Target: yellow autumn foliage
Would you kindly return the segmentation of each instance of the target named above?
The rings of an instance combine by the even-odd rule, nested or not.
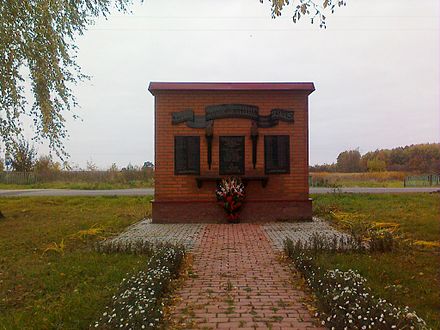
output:
[[[105,229],[101,226],[99,226],[93,225],[92,227],[87,229],[78,231],[76,234],[72,235],[72,238],[78,238],[83,240],[89,237],[92,237],[97,236],[103,233]]]
[[[378,230],[385,230],[390,232],[394,232],[398,229],[400,225],[398,223],[388,222],[373,222],[372,228]]]
[[[64,251],[65,247],[64,239],[62,239],[60,243],[53,242],[46,247],[42,255],[46,254],[48,252],[54,252],[64,255]]]
[[[417,240],[412,243],[415,245],[416,245],[428,248],[440,248],[440,242],[438,241],[429,241]]]

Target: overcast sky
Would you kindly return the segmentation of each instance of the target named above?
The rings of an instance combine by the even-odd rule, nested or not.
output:
[[[114,162],[121,166],[154,160],[153,99],[147,89],[150,81],[268,82],[297,81],[313,81],[317,90],[310,96],[310,164],[333,162],[340,151],[359,147],[361,153],[378,148],[388,148],[416,143],[439,142],[439,0],[347,0],[348,4],[328,17],[328,28],[324,30],[310,24],[307,18],[299,24],[294,24],[291,19],[292,8],[286,8],[281,18],[271,19],[269,3],[262,4],[257,0],[226,0],[156,1],[148,0],[133,6],[131,14],[112,13],[108,20],[101,19],[78,39],[79,51],[78,62],[92,79],[75,88],[81,107],[77,112],[83,120],[68,120],[69,139],[66,144],[72,162],[84,167],[89,159],[104,169]]]

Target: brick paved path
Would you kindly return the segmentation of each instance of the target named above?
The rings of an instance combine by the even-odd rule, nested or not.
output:
[[[293,288],[290,282],[292,275],[290,270],[279,262],[275,253],[259,224],[239,224],[237,225],[206,225],[199,244],[194,250],[193,273],[176,295],[180,298],[172,312],[172,317],[182,328],[193,329],[319,329],[312,324],[313,319],[301,303],[304,293]]]

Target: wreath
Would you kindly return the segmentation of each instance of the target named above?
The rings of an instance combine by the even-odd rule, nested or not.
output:
[[[226,211],[226,215],[229,222],[239,222],[239,211],[243,203],[245,196],[245,192],[244,185],[240,178],[230,177],[232,178],[228,178],[222,179],[221,183],[218,184],[216,191],[216,196],[219,203],[224,209]]]

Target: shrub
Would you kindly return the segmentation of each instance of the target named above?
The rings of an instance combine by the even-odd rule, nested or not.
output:
[[[36,161],[34,165],[34,172],[39,175],[46,176],[50,175],[53,172],[60,172],[61,170],[61,164],[58,162],[54,162],[51,156],[49,155],[42,155]]]
[[[13,143],[13,148],[10,160],[11,165],[14,171],[21,172],[28,172],[32,171],[34,166],[37,153],[35,147],[28,142],[24,140],[20,140]]]
[[[157,329],[162,320],[164,303],[163,300],[164,296],[168,291],[171,280],[177,276],[185,254],[184,248],[180,246],[168,246],[157,247],[149,260],[145,271],[141,271],[131,277],[123,279],[119,293],[113,296],[111,305],[106,307],[104,312],[98,321],[91,325],[92,327],[104,329],[124,328],[127,329]]]
[[[367,168],[369,172],[381,172],[386,171],[386,162],[376,157],[375,158],[368,160],[367,161]]]
[[[326,270],[316,265],[313,250],[307,250],[287,239],[285,243],[285,252],[304,277],[308,285],[315,294],[320,312],[315,315],[321,319],[323,325],[331,329],[428,329],[425,322],[407,307],[397,307],[383,299],[374,296],[365,279],[360,274],[353,270],[343,271],[338,269]]]

